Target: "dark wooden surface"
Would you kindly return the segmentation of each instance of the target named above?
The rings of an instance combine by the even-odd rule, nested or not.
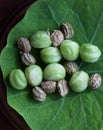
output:
[[[3,114],[4,113],[0,112],[0,130],[16,130],[16,129],[7,119]]]
[[[14,13],[16,9],[17,9],[21,6],[23,5],[21,4],[24,4],[26,0],[0,0],[0,30],[2,30],[5,24],[13,13]]]
[[[0,41],[1,39],[0,44],[0,51],[1,51],[4,45],[3,45],[6,40],[6,37],[10,28],[8,28],[9,24],[10,24],[14,16],[15,18],[16,19],[20,19],[17,17],[19,16],[15,17],[15,14],[16,16],[19,11],[19,14],[21,9],[22,13],[21,11],[22,15],[24,14],[26,10],[29,6],[31,4],[36,0],[0,0]],[[15,128],[12,122],[14,121],[10,121],[9,117],[8,117],[9,115],[9,113],[8,115],[6,110],[8,109],[8,108],[5,103],[6,100],[3,101],[3,97],[5,98],[7,96],[4,96],[5,94],[3,91],[2,93],[3,89],[0,89],[1,90],[0,93],[0,99],[1,97],[0,102],[0,130],[17,130],[16,126]],[[3,82],[1,76],[0,78],[0,87],[4,87],[4,86],[1,82]],[[22,8],[22,7],[25,8],[22,12]],[[20,130],[24,130],[23,129],[21,126]],[[6,105],[6,109],[4,109],[5,107]],[[14,115],[13,117],[15,117]],[[20,124],[22,125],[22,123]],[[11,112],[12,114],[12,111]]]

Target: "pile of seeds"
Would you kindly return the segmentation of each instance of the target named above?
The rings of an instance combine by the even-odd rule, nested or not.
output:
[[[101,55],[101,51],[100,50],[97,46],[87,43],[85,43],[80,46],[77,42],[70,40],[69,40],[72,36],[73,38],[74,32],[72,26],[68,23],[63,23],[61,26],[61,30],[55,30],[51,33],[47,31],[40,31],[36,32],[31,36],[29,41],[27,38],[22,38],[18,39],[17,44],[19,50],[22,63],[26,66],[25,70],[25,74],[21,69],[16,69],[11,72],[9,77],[12,88],[13,87],[16,89],[21,90],[25,88],[26,88],[28,83],[33,87],[32,90],[34,99],[38,101],[43,101],[46,99],[46,95],[52,93],[56,92],[56,90],[57,90],[59,94],[63,97],[67,95],[69,91],[69,87],[75,92],[81,92],[87,89],[87,87],[94,89],[98,88],[101,84],[101,78],[100,74],[96,73],[89,76],[88,73],[84,72],[83,70],[79,70],[79,67],[75,61],[80,57],[82,62],[83,61],[88,63],[92,63],[97,62]],[[30,54],[31,48],[31,47],[36,48],[37,48],[40,53],[40,57],[45,66],[44,71],[38,64],[37,66],[37,61],[34,56]],[[63,58],[64,63],[60,62]],[[68,77],[70,78],[66,78],[66,76]]]

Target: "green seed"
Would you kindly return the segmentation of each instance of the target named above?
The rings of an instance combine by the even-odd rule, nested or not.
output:
[[[27,81],[25,76],[23,72],[21,72],[23,71],[19,69],[15,69],[11,71],[9,78],[10,83],[12,87],[18,90],[21,90],[27,87]]]
[[[50,47],[42,49],[40,53],[41,57],[41,59],[42,59],[44,63],[48,64],[49,63],[55,63],[60,61],[62,57],[60,52],[58,48],[56,47]]]
[[[65,78],[66,74],[66,70],[65,69],[62,65],[57,63],[55,63],[47,65],[45,69],[44,70],[44,79],[47,80],[51,80],[58,81]]]
[[[25,74],[28,81],[31,86],[36,86],[40,85],[40,84],[42,81],[43,77],[43,73],[41,68],[37,65],[32,65],[28,67],[25,69]]]
[[[72,90],[76,92],[81,92],[85,90],[88,86],[89,81],[89,77],[87,73],[83,71],[79,71],[75,73],[71,78],[69,84]]]
[[[97,61],[101,55],[101,51],[100,50],[97,46],[87,43],[88,44],[82,44],[81,48],[80,49],[80,57],[81,57],[83,61],[87,62],[92,63]]]
[[[36,33],[32,35],[30,40],[31,44],[34,48],[43,48],[51,46],[51,42],[52,44],[50,37],[46,31],[40,31],[36,32]]]
[[[79,44],[73,41],[69,40],[64,40],[61,44],[60,48],[62,55],[64,58],[65,59],[71,61],[72,61],[76,60],[79,56]]]

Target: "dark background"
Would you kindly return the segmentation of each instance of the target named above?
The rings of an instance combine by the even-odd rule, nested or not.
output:
[[[2,42],[1,38],[2,39],[5,38],[5,40],[7,39],[4,37],[3,36],[5,33],[6,30],[6,34],[5,37],[6,36],[8,32],[7,33],[6,28],[9,24],[10,23],[10,19],[11,21],[16,14],[17,16],[18,10],[20,13],[20,10],[22,7],[23,9],[26,4],[26,8],[25,11],[29,6],[29,5],[33,3],[35,0],[0,0],[0,39],[1,37],[0,41],[1,40],[0,42],[1,42]],[[0,103],[0,130],[18,130],[12,125],[14,124],[10,123],[9,118],[7,120],[7,118],[6,111],[1,109],[5,109],[2,107],[2,103]],[[1,50],[2,50],[1,48],[3,48],[3,45],[4,44],[0,43],[1,45],[0,46],[0,51]],[[0,87],[4,87],[1,83],[0,86]],[[2,95],[2,92],[0,92],[0,95]],[[2,102],[2,98],[0,101]],[[6,116],[4,116],[5,114]]]
[[[16,9],[17,9],[24,4],[27,0],[0,0],[0,30],[4,29],[3,28],[3,27],[8,20],[9,18],[12,14],[13,13],[14,13]]]

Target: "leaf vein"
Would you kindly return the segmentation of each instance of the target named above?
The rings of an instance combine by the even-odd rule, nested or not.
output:
[[[50,13],[51,13],[54,20],[59,27],[59,24],[57,20],[56,21],[56,17],[53,11],[52,12],[52,8],[50,6],[49,4],[48,7],[50,11]]]
[[[15,97],[20,96],[27,94],[28,94],[28,91],[25,91],[25,92],[14,94],[16,95],[12,95],[8,96],[8,99]]]
[[[71,125],[73,121],[78,115],[81,110],[81,108],[79,108],[79,109],[72,118],[70,122],[69,123],[69,124],[66,125],[61,128],[64,129]],[[67,122],[67,123],[68,123],[68,122]]]
[[[55,119],[60,112],[64,104],[65,98],[64,99],[63,97],[62,102],[58,111],[57,111],[55,115],[47,125],[44,129],[45,130],[48,128],[48,127]]]
[[[90,41],[90,43],[92,43],[95,37],[100,26],[100,22],[103,16],[103,10],[98,21],[96,29]]]
[[[85,30],[82,23],[81,23],[79,15],[76,13],[77,17],[82,29],[84,36],[86,40],[86,42],[88,42],[88,38],[87,38]]]
[[[82,103],[81,93],[80,95],[80,99],[81,107],[83,114],[85,124],[86,128],[88,127],[86,115],[86,113],[83,107],[83,101]]]

